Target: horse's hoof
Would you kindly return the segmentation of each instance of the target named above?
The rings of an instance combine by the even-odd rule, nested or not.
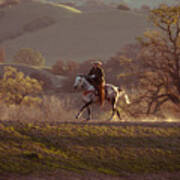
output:
[[[106,121],[113,121],[113,118],[110,118]]]
[[[88,121],[92,120],[92,116],[90,116],[85,119]]]

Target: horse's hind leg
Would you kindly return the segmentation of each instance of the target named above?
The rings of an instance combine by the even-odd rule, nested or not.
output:
[[[76,119],[80,119],[79,118],[86,107],[86,103],[85,105],[83,105],[79,111],[76,116]]]
[[[114,116],[116,111],[113,109],[112,112],[113,110],[111,117],[110,116],[109,121],[113,120]]]
[[[91,110],[89,106],[88,105],[87,110],[88,115],[87,120],[90,120],[91,118]]]
[[[112,120],[114,117],[116,113],[118,117],[121,121],[121,118],[119,110],[118,110],[116,105],[117,103],[116,99],[114,97],[111,102],[112,106],[112,114],[109,120]]]
[[[112,109],[112,114],[110,118],[108,119],[111,121],[113,119],[116,112],[116,109],[115,100],[114,97],[111,101]]]
[[[120,120],[121,120],[121,118],[120,113],[118,109],[116,109],[117,115]]]

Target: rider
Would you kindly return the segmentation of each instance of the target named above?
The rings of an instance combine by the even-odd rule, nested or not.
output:
[[[92,62],[93,66],[88,74],[88,78],[89,77],[92,84],[95,88],[97,90],[100,101],[101,106],[102,105],[104,104],[105,94],[105,87],[104,89],[105,83],[105,76],[104,69],[102,67],[102,62],[100,61],[94,61],[96,62]]]

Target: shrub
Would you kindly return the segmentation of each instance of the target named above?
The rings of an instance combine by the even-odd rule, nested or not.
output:
[[[123,4],[121,4],[117,6],[117,9],[122,10],[129,11],[130,9],[127,5]]]
[[[20,49],[17,53],[14,58],[14,62],[17,63],[25,64],[30,65],[39,66],[43,66],[45,62],[45,60],[41,53],[33,49],[29,48],[22,48],[24,49]]]
[[[20,0],[4,0],[4,1],[0,3],[0,7],[3,7],[1,8],[5,7],[19,4],[20,2]]]
[[[4,74],[2,80],[0,80],[0,99],[7,104],[26,104],[30,105],[35,103],[38,104],[42,101],[41,100],[38,96],[39,95],[42,93],[42,86],[40,82],[39,82],[35,79],[29,77],[25,77],[23,73],[16,70],[16,68],[10,66],[6,66],[5,68],[4,66]]]

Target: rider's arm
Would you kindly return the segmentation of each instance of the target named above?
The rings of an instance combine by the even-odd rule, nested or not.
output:
[[[88,76],[90,76],[94,74],[94,68],[91,68],[90,72],[89,70]]]
[[[98,76],[100,79],[104,79],[105,75],[104,70],[102,68],[98,68],[98,73],[97,71]]]

